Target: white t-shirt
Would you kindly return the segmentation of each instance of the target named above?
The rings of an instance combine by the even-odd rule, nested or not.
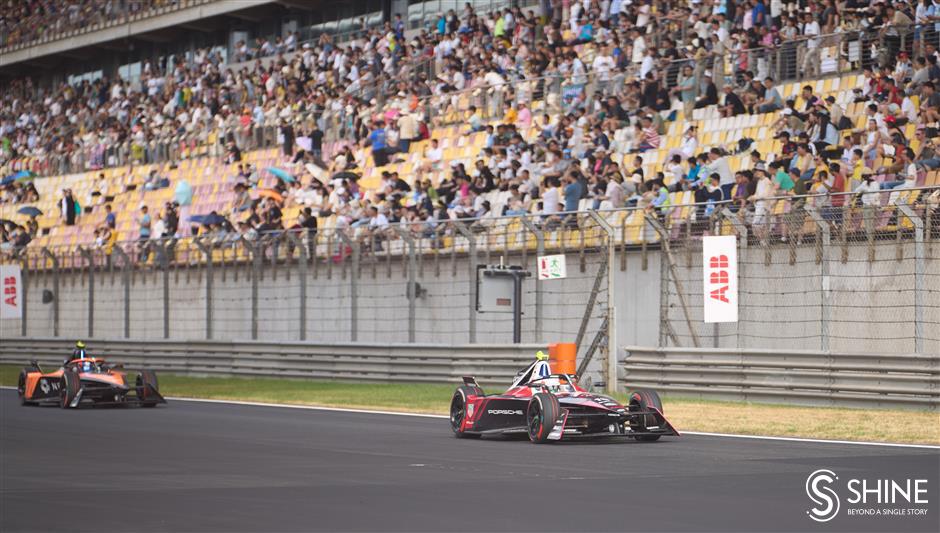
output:
[[[425,155],[428,160],[433,163],[437,163],[441,161],[443,157],[442,154],[442,150],[439,146],[438,148],[428,148]]]
[[[593,69],[597,74],[600,81],[608,81],[610,77],[609,75],[610,71],[614,68],[615,64],[611,56],[604,54],[606,55],[598,55],[594,60],[592,64]]]
[[[809,23],[804,26],[803,34],[808,37],[813,36],[818,36],[820,33],[820,27],[817,21],[814,19]],[[818,39],[809,39],[807,43],[807,47],[812,49],[818,47]]]
[[[558,190],[555,186],[546,190],[543,199],[543,208],[542,210],[543,214],[554,214],[559,212],[559,195]]]
[[[646,49],[645,40],[641,35],[633,42],[632,59],[631,57],[633,63],[639,63],[643,61],[643,57]]]
[[[389,223],[387,218],[383,213],[378,213],[376,216],[371,218],[369,224],[369,228],[374,229],[384,229],[388,227]]]
[[[608,182],[606,189],[605,195],[614,208],[618,208],[623,206],[623,189],[620,184],[612,180]]]

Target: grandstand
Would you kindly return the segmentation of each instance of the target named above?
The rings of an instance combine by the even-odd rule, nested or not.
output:
[[[95,230],[102,224],[104,197],[91,193],[104,191],[118,219],[112,241],[132,241],[137,237],[134,219],[141,204],[158,209],[175,198],[173,185],[149,192],[142,186],[152,170],[171,184],[186,182],[193,188],[193,202],[187,211],[192,214],[231,213],[235,195],[234,187],[242,162],[252,165],[260,172],[271,167],[295,168],[277,147],[247,151],[241,162],[227,164],[223,158],[207,156],[212,146],[198,146],[178,161],[103,168],[80,173],[40,178],[34,183],[41,200],[32,204],[45,213],[38,217],[40,232],[30,245],[34,247],[95,246]],[[670,122],[660,148],[642,152],[644,176],[654,176],[664,168],[668,155],[680,147],[683,131],[692,125],[704,133],[700,142],[703,147],[734,146],[742,139],[758,139],[753,148],[762,154],[780,153],[783,141],[773,138],[772,124],[778,117],[777,112],[718,118],[714,110],[706,109],[697,114],[702,118]],[[430,140],[414,142],[402,163],[376,166],[368,148],[355,149],[357,159],[363,162],[359,187],[367,194],[380,190],[382,172],[398,172],[410,186],[415,186]],[[487,135],[482,132],[468,134],[461,125],[435,127],[433,136],[439,140],[445,162],[470,166],[483,151]],[[852,102],[852,88],[858,86],[859,75],[850,74],[814,82],[816,93],[821,98],[834,95],[837,104],[846,105],[845,114],[860,128],[865,127],[864,103]],[[690,189],[669,192],[670,223],[681,225],[693,216],[694,193]],[[59,224],[58,203],[62,189],[71,189],[84,208],[75,227]],[[926,189],[940,185],[940,171],[930,170],[919,174],[913,186]],[[746,170],[750,162],[749,152],[727,156],[731,172]],[[491,211],[501,214],[506,205],[504,196],[495,191],[482,193],[481,198],[491,202]],[[796,107],[805,105],[798,93],[804,82],[790,82],[781,87],[784,98],[796,97]],[[0,207],[0,218],[16,221],[19,204],[8,203]],[[446,179],[449,167],[420,174],[437,185]],[[905,136],[912,139],[911,148],[918,152],[920,147],[915,135],[916,124],[910,123],[903,128]],[[296,220],[303,205],[295,204],[284,209],[284,221]],[[635,155],[614,152],[614,158],[627,169]],[[621,211],[610,215],[615,227],[623,227],[624,218],[633,213]],[[337,215],[319,218],[318,228],[336,227]],[[790,200],[784,198],[776,202],[772,212],[778,215],[786,210]],[[916,189],[904,196],[907,202],[916,204],[923,191]],[[273,175],[266,175],[259,188],[272,187],[278,182]],[[634,231],[625,241],[637,245],[643,233]],[[534,126],[524,133],[525,139],[536,139],[540,133]],[[641,211],[627,224],[634,227],[643,225]],[[872,162],[875,169],[889,166],[882,156]],[[180,226],[179,238],[190,236],[189,228],[185,223]],[[590,208],[594,200],[587,198],[580,200],[580,208]],[[890,193],[883,193],[879,201],[887,210]],[[878,174],[879,182],[893,181],[894,175]],[[538,213],[538,204],[534,202],[529,206],[532,213]],[[5,172],[12,174],[19,168],[13,164]],[[301,175],[308,173],[305,168],[297,166]],[[342,143],[334,143],[331,148],[334,152]],[[538,103],[532,107],[538,111],[543,107]],[[671,186],[673,180],[667,179],[664,185]]]
[[[113,251],[144,264],[159,260],[146,246],[173,245],[172,260],[187,265],[206,261],[192,237],[208,237],[217,259],[247,260],[255,243],[270,247],[275,259],[300,253],[295,246],[276,246],[285,230],[298,230],[316,257],[343,257],[338,242],[362,242],[363,250],[405,254],[407,235],[426,253],[467,252],[463,223],[479,234],[486,253],[532,251],[536,246],[528,220],[544,233],[548,250],[597,247],[600,233],[584,213],[596,209],[615,231],[611,239],[621,249],[746,230],[761,245],[816,239],[820,229],[814,208],[834,233],[861,240],[912,238],[915,216],[925,221],[929,240],[940,224],[940,157],[935,149],[940,111],[937,17],[904,4],[858,3],[839,8],[815,1],[803,13],[762,2],[715,2],[713,7],[673,0],[524,5],[496,2],[365,2],[346,9],[311,9],[303,2],[191,2],[108,3],[120,16],[102,19],[95,3],[13,11],[0,24],[2,99],[0,142],[2,255],[38,271],[51,267],[45,258],[91,251],[94,265],[110,265]],[[117,26],[128,34],[119,40],[109,33]],[[176,42],[192,28],[202,33]]]

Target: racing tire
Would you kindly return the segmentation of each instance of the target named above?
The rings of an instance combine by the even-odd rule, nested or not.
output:
[[[537,444],[542,444],[548,442],[548,437],[552,430],[561,411],[559,403],[556,397],[549,393],[536,393],[529,402],[526,412],[526,418],[528,434],[530,441]]]
[[[26,405],[29,403],[26,398],[25,394],[27,373],[29,373],[29,369],[25,368],[21,370],[18,378],[17,387],[17,394],[21,405]]]
[[[637,389],[631,393],[630,402],[630,406],[640,411],[645,411],[653,407],[661,413],[663,412],[663,405],[658,393],[650,389]],[[647,426],[657,425],[656,418],[648,416],[641,416],[633,428],[638,431],[646,431]],[[661,435],[639,435],[634,437],[637,441],[646,442],[653,442],[660,439]]]
[[[65,371],[62,376],[61,399],[61,407],[64,409],[72,408],[71,404],[75,398],[79,393],[81,387],[78,373],[71,371]]]
[[[475,433],[466,433],[460,429],[466,414],[466,410],[467,398],[471,395],[483,396],[484,394],[481,388],[474,386],[464,385],[457,388],[452,399],[450,410],[450,416],[451,428],[456,438],[479,438],[481,434]]]
[[[155,391],[159,392],[159,386],[157,376],[152,370],[144,369],[138,375],[135,382],[138,398],[140,399],[142,407],[151,408],[155,407],[160,402],[156,401],[149,401],[148,398],[152,396],[149,386],[152,386]]]

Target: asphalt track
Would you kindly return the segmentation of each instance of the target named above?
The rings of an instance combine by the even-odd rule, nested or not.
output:
[[[522,440],[458,440],[451,436],[446,419],[179,401],[153,409],[90,409],[79,411],[19,406],[13,391],[0,389],[0,531],[416,531],[939,531],[940,450],[694,436],[665,439],[659,442],[574,443],[537,446]],[[928,478],[927,516],[847,517],[844,493],[841,514],[821,525],[806,516],[811,504],[803,488],[808,474],[820,468],[830,468],[842,478]]]

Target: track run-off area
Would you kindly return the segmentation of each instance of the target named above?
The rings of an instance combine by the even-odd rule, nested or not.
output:
[[[71,410],[20,406],[14,390],[0,390],[0,531],[267,531],[940,531],[940,448],[878,445],[700,435],[665,438],[653,444],[619,440],[534,445],[524,440],[493,439],[465,440],[453,438],[445,418],[214,402],[175,400],[154,409],[114,408]],[[927,504],[877,503],[872,492],[864,503],[850,503],[849,480],[865,481],[871,489],[879,479],[900,482],[920,479]],[[828,522],[816,523],[806,513],[817,505],[807,494],[807,476],[820,469],[829,469],[840,478],[831,486],[840,504],[839,512]]]

